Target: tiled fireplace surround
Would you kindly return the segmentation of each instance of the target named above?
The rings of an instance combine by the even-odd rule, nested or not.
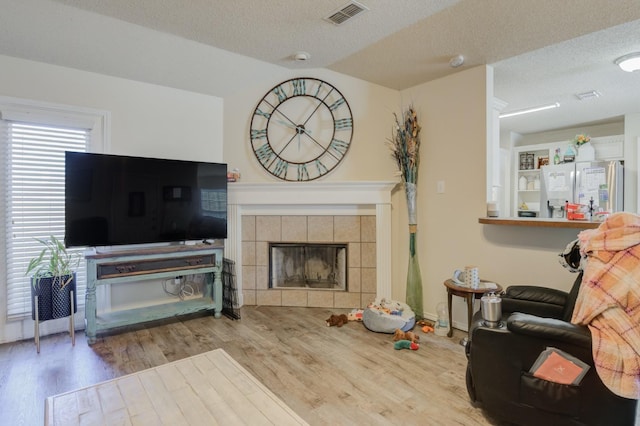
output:
[[[375,298],[376,292],[375,220],[375,216],[263,216],[243,215],[242,220],[242,290],[244,305],[305,306],[339,308],[352,308],[365,306]],[[269,289],[269,242],[315,242],[320,243],[335,242],[348,244],[348,292],[342,291],[311,289]]]
[[[376,297],[391,297],[391,260],[390,255],[391,227],[391,192],[396,182],[369,182],[323,183],[309,182],[265,184],[229,183],[229,203],[228,227],[229,233],[225,246],[225,256],[236,262],[236,279],[241,305],[309,306],[335,308],[353,308],[365,306]],[[269,242],[348,242],[348,292],[313,289],[269,289]]]

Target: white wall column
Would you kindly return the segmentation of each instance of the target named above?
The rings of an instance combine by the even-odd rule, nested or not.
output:
[[[391,203],[386,204],[376,204],[376,244],[377,274],[377,297],[382,297],[391,299],[392,287],[391,250]]]

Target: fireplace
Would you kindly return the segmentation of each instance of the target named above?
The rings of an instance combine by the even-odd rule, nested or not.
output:
[[[391,297],[391,193],[398,182],[314,182],[304,183],[251,183],[237,182],[229,184],[228,201],[228,237],[225,241],[225,256],[240,265],[236,271],[240,305],[299,306],[337,308],[353,308],[365,306],[377,297]],[[299,288],[269,288],[269,242],[347,243],[347,265],[348,287],[344,292],[331,289]]]
[[[347,291],[347,244],[323,243],[286,243],[276,242],[269,244],[269,288],[276,289],[321,289],[339,291]]]

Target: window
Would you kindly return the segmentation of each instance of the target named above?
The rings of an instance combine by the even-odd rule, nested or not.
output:
[[[65,151],[89,151],[94,131],[91,127],[94,120],[70,120],[69,111],[39,110],[37,114],[12,111],[0,104],[1,117],[0,124],[0,140],[3,152],[3,179],[5,256],[4,260],[6,280],[6,314],[8,319],[21,319],[31,314],[30,279],[25,274],[29,260],[40,253],[42,246],[36,239],[46,239],[53,234],[62,241],[64,237],[64,204],[65,188],[64,181]],[[77,299],[79,307],[83,306],[86,283],[85,262],[81,261],[77,270]],[[71,249],[82,253],[84,249]]]

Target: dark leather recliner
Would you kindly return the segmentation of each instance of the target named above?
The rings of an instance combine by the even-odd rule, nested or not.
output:
[[[569,293],[549,288],[529,286],[513,286],[508,288],[502,298],[502,325],[498,328],[490,328],[485,325],[479,312],[474,315],[466,349],[467,359],[467,388],[471,401],[480,406],[493,417],[520,425],[635,425],[638,401],[620,397],[611,392],[600,380],[593,362],[590,332],[588,328],[570,323],[582,276],[580,273]],[[555,347],[577,357],[591,367],[579,385],[563,385],[536,378],[528,372],[541,352],[548,347]]]

